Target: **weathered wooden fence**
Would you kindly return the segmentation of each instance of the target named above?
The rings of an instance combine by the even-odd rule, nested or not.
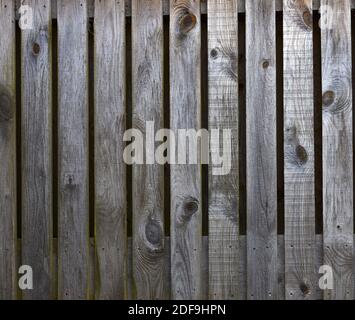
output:
[[[352,76],[353,71],[352,10],[355,6],[350,0],[169,0],[17,0],[0,0],[0,299],[302,299],[354,299],[353,149]],[[123,158],[125,129],[144,129],[145,121],[154,121],[156,128],[232,129],[231,173],[224,176],[215,176],[207,165],[126,165]],[[30,265],[33,270],[33,289],[21,291],[18,286],[20,265]],[[33,15],[32,29],[18,28],[20,5],[30,5]],[[321,265],[331,266],[333,274],[333,289],[320,290]]]

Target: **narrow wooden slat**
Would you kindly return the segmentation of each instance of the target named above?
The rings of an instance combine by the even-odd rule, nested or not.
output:
[[[313,74],[312,0],[284,0],[284,103],[284,142],[285,164],[284,172],[285,194],[285,247],[286,299],[312,299],[315,295],[315,289],[317,285],[315,277],[315,203],[314,180],[314,159]]]
[[[88,294],[89,256],[89,233],[88,162],[88,45],[86,0],[78,1],[58,0],[58,80],[59,132],[58,136],[59,190],[59,216],[58,220],[59,228],[59,248],[58,252],[59,258],[58,275],[59,299],[86,299]]]
[[[322,29],[322,77],[323,107],[323,212],[324,222],[323,226],[324,240],[324,264],[332,267],[334,276],[334,289],[325,291],[325,299],[353,299],[354,295],[353,264],[353,235],[354,231],[353,222],[353,172],[352,99],[351,18],[350,0],[322,0],[322,5],[327,6],[328,24],[324,24]]]
[[[127,265],[126,267],[127,249],[127,228],[126,179],[126,167],[123,161],[123,152],[124,148],[123,135],[126,127],[125,100],[125,24],[124,5],[114,0],[104,1],[97,0],[95,5],[95,120],[95,215],[97,270],[97,287],[95,293],[97,299],[123,299],[125,295]]]
[[[133,164],[132,178],[133,198],[133,273],[137,299],[168,299],[170,295],[170,289],[167,285],[166,272],[165,244],[164,225],[164,166],[151,163],[146,155],[147,164]],[[132,91],[133,128],[145,132],[147,139],[151,133],[164,127],[163,98],[163,25],[162,0],[149,1],[141,0],[133,0],[132,5]],[[149,146],[146,140],[146,145],[150,152],[154,152],[154,144]]]
[[[246,86],[247,94],[246,98],[247,156],[247,254],[248,290],[247,299],[277,299],[277,168],[276,157],[277,153],[276,146],[276,43],[275,20],[275,1],[265,0],[246,1]]]
[[[171,253],[172,299],[200,299],[202,294],[201,265],[202,231],[201,171],[201,165],[171,165]],[[201,73],[200,59],[201,49],[200,0],[171,0],[170,5],[170,100],[170,125],[177,138],[179,129],[200,129],[201,125],[201,81],[200,77]]]
[[[16,295],[16,240],[16,133],[16,104],[15,63],[15,31],[14,0],[0,0],[0,88],[0,299],[14,299]]]
[[[33,28],[22,32],[22,62],[21,66],[22,84],[22,131],[22,211],[22,264],[31,266],[33,270],[34,289],[23,291],[23,299],[49,299],[53,297],[53,293],[51,285],[52,271],[52,151],[52,113],[51,82],[51,2],[47,0],[25,0],[22,5],[29,5],[33,11]]]
[[[238,268],[240,251],[238,246],[239,226],[239,192],[238,133],[239,127],[238,114],[238,21],[237,0],[209,0],[208,5],[208,41],[209,63],[209,130],[219,130],[221,139],[222,135],[221,130],[231,130],[232,135],[231,146],[231,171],[226,175],[218,176],[213,174],[211,165],[209,171],[209,299],[234,299],[241,298],[238,277]],[[218,150],[213,151],[220,154],[229,150]],[[212,145],[221,145],[218,140]]]

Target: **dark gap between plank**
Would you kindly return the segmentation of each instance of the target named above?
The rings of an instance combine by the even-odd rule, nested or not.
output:
[[[208,50],[207,15],[201,15],[201,128],[209,130],[208,123]],[[202,174],[201,179],[202,187],[201,191],[202,211],[202,236],[208,236],[208,228],[209,224],[208,209],[209,200],[208,197],[209,193],[208,184],[208,180],[209,170],[208,165],[202,165]]]
[[[315,176],[315,229],[316,234],[323,234],[323,180],[322,173],[323,169],[322,160],[322,82],[321,59],[321,31],[319,26],[320,14],[318,11],[313,11],[313,55],[314,77],[314,154]]]
[[[53,196],[53,237],[56,238],[58,237],[58,177],[58,29],[57,20],[53,18],[52,23],[52,154],[52,167]]]
[[[355,41],[354,36],[351,37],[352,45],[352,79],[354,79],[355,75]],[[351,10],[351,35],[355,35],[355,10]],[[355,99],[353,98],[353,115],[352,113],[353,119],[353,123],[352,121],[353,127],[353,146],[355,146],[355,137],[354,133],[355,131],[355,127],[354,114],[355,116],[354,109],[354,103]],[[352,81],[352,89],[353,97],[354,97],[355,87],[355,81]],[[355,218],[353,214],[353,227],[355,231]],[[353,186],[353,199],[355,199],[355,190]],[[355,159],[355,150],[353,147],[353,159]],[[354,214],[354,210],[353,208],[353,212]],[[354,167],[353,170],[354,172]],[[354,175],[353,178],[354,180]]]
[[[239,52],[238,67],[239,93],[238,91],[239,101],[239,180],[239,231],[240,235],[246,235],[246,225],[247,221],[246,204],[246,138],[246,67],[245,53],[246,51],[245,36],[245,13],[238,13],[238,46]]]
[[[132,128],[132,60],[131,56],[132,52],[131,33],[131,18],[126,16],[126,116],[126,128],[127,130]],[[126,171],[127,204],[127,233],[128,237],[132,237],[132,217],[133,213],[132,208],[132,168],[131,164],[126,166],[127,172]],[[129,141],[125,144],[128,145]]]
[[[284,111],[284,101],[283,97],[284,93],[283,82],[283,12],[276,12],[276,92],[277,132],[277,233],[280,235],[284,234],[285,219],[284,214],[285,210],[284,205]]]
[[[169,16],[164,16],[163,19],[164,45],[164,72],[163,83],[164,99],[163,103],[164,115],[164,128],[169,129],[170,127],[170,74],[169,39],[169,31],[170,21]],[[167,163],[164,167],[164,230],[166,236],[170,236],[170,202],[171,198],[170,179],[170,167]]]
[[[21,169],[22,165],[22,141],[21,136],[22,132],[21,127],[22,126],[21,115],[22,110],[21,105],[22,97],[21,88],[22,84],[21,63],[21,30],[19,27],[18,23],[16,23],[15,36],[16,45],[15,43],[16,50],[15,56],[16,88],[16,150],[16,178],[17,188],[16,192],[17,202],[17,219],[16,223],[17,231],[17,238],[20,239],[22,238],[22,173]]]
[[[88,22],[88,59],[89,63],[88,70],[88,88],[89,92],[88,96],[89,118],[89,231],[90,237],[94,237],[95,233],[95,176],[94,172],[95,158],[95,128],[94,123],[95,119],[94,117],[95,113],[94,106],[94,54],[94,19],[90,18]]]

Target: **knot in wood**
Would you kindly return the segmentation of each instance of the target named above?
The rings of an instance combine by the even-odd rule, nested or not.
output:
[[[308,9],[304,11],[302,16],[304,24],[308,27],[308,28],[313,29],[313,21],[312,14]]]
[[[40,45],[36,42],[34,43],[33,44],[32,51],[33,55],[38,56],[40,52]]]
[[[218,56],[218,50],[215,48],[211,50],[210,55],[212,59],[216,59]]]
[[[265,59],[264,61],[263,59],[262,65],[263,69],[267,69],[270,65],[270,64],[269,60]]]
[[[179,225],[183,226],[187,224],[191,219],[194,214],[198,211],[199,207],[199,203],[197,199],[193,197],[187,197],[181,204],[180,208],[179,213],[177,216],[177,221]]]
[[[67,190],[72,190],[76,189],[77,185],[76,179],[74,174],[65,174],[64,178],[64,182],[65,188],[69,189]]]
[[[307,152],[303,146],[299,145],[296,148],[296,155],[298,162],[300,165],[304,165],[308,160],[308,156]]]
[[[184,34],[186,34],[190,32],[195,26],[197,22],[197,19],[195,15],[190,12],[184,12],[186,13],[182,14],[179,20],[179,31]]]
[[[160,245],[162,241],[162,229],[160,225],[157,220],[150,219],[146,225],[145,228],[146,239],[153,245],[156,246]]]
[[[7,92],[0,89],[0,122],[1,120],[5,121],[8,121],[12,119],[14,115],[14,110],[12,104],[12,99],[10,95]]]
[[[306,285],[308,284],[302,283],[300,285],[300,289],[303,295],[308,295],[310,294],[310,290],[309,286]]]
[[[185,203],[184,204],[184,211],[187,216],[191,216],[197,212],[198,210],[198,205],[197,200],[192,200]]]
[[[326,91],[323,95],[322,99],[323,105],[327,107],[333,104],[335,99],[335,93],[332,91]]]

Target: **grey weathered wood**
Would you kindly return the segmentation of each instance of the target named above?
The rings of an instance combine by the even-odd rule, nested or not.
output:
[[[123,160],[123,152],[125,145],[123,141],[123,135],[126,127],[125,58],[125,24],[124,5],[114,0],[103,1],[97,0],[95,4],[95,91],[95,215],[97,270],[97,278],[95,294],[97,299],[121,299],[125,298],[126,282],[127,235],[126,172],[126,166]]]
[[[201,189],[201,166],[197,164],[171,165],[171,253],[172,299],[200,299],[202,294],[201,254],[202,240],[202,212]],[[170,126],[177,137],[177,129],[200,129],[201,125],[201,76],[200,56],[201,52],[200,15],[200,0],[171,0],[170,5],[170,100]]]
[[[324,221],[323,225],[324,239],[324,264],[333,267],[334,283],[334,289],[325,291],[325,299],[353,299],[354,295],[353,262],[353,235],[354,231],[353,222],[353,139],[352,100],[351,15],[350,0],[322,0],[322,5],[328,6],[328,25],[324,25],[322,29],[322,56],[323,128],[323,213]]]
[[[14,0],[0,0],[0,97],[0,299],[14,299],[16,296],[16,278],[17,274],[16,269],[16,211],[17,207],[16,200],[16,104],[15,63],[15,37]]]
[[[52,243],[52,251],[53,269],[53,274],[57,274],[58,268],[58,240],[57,238],[53,238]],[[90,246],[89,251],[90,257],[89,261],[90,267],[89,266],[90,271],[94,270],[95,268],[95,240],[94,238],[90,238]],[[89,281],[89,298],[90,300],[94,300],[95,284],[95,276],[94,272],[90,272]],[[52,284],[51,285],[56,291],[58,287],[58,277],[51,277]],[[21,239],[18,240],[18,245],[21,246]],[[19,251],[19,256],[21,255]]]
[[[280,300],[284,300],[285,280],[284,264],[285,260],[284,251],[284,235],[278,235],[278,264],[277,268],[278,272],[278,281],[279,291],[278,296]],[[126,297],[131,300],[136,298],[135,297],[133,285],[132,266],[132,238],[128,236],[127,241],[127,285],[127,292]],[[238,265],[238,270],[239,278],[244,278],[247,272],[246,251],[246,236],[241,234],[238,238],[238,246],[240,249],[240,259]],[[208,245],[209,241],[208,236],[204,236],[203,239],[202,254],[203,268],[203,282],[202,289],[203,295],[208,289]],[[323,239],[322,235],[316,235],[316,269],[318,270],[321,265],[323,265]],[[90,238],[90,269],[94,269],[95,263],[94,242],[94,238]],[[56,237],[53,241],[53,258],[54,274],[56,271],[58,257],[56,252],[57,246],[57,241]],[[170,249],[170,238],[166,236],[165,241],[166,245],[164,250],[166,250],[166,264],[170,265],[170,259],[169,255]],[[90,273],[89,292],[94,292],[95,288],[94,277],[92,273]],[[315,298],[318,300],[322,299],[323,291],[317,289]],[[246,296],[246,286],[240,287],[240,296]],[[57,278],[52,277],[53,285],[51,286],[56,287],[56,282]],[[20,239],[17,241],[19,249],[21,246],[21,241]],[[20,250],[17,251],[18,259],[20,259]],[[167,273],[166,277],[169,278],[169,270],[166,269]],[[318,274],[319,279],[323,274]]]
[[[277,265],[278,293],[278,300],[285,300],[285,260],[284,235],[277,235],[277,245],[278,247],[277,252],[278,256]],[[239,279],[245,278],[247,274],[247,254],[246,252],[247,248],[246,244],[247,240],[245,235],[241,235],[238,237],[239,259],[237,269]],[[203,282],[202,289],[203,295],[208,289],[208,280],[206,277],[208,274],[208,256],[209,248],[208,250],[209,236],[203,236],[202,259],[204,261],[203,268]],[[316,271],[323,263],[323,239],[322,235],[316,235],[316,254],[315,259]],[[247,296],[246,290],[246,286],[240,286],[238,296],[242,298]],[[322,299],[323,292],[318,287],[315,293],[315,299],[320,300]],[[131,263],[131,237],[128,240],[128,259],[130,265]],[[133,299],[132,289],[130,287],[128,297],[129,299]],[[129,272],[128,277],[128,282],[132,284],[132,276]],[[168,236],[165,241],[168,244],[170,240]],[[167,245],[165,250],[169,251],[169,244]],[[319,279],[323,274],[318,274]]]
[[[239,127],[238,108],[238,21],[237,0],[209,0],[208,5],[208,37],[209,71],[208,85],[209,89],[209,130],[220,130],[220,139],[222,139],[222,129],[231,130],[232,139],[230,149],[231,171],[226,175],[220,176],[214,175],[210,165],[209,170],[209,299],[235,299],[240,298],[240,283],[238,278],[239,250],[238,244],[239,228],[239,190],[238,133]],[[215,150],[211,152],[223,153],[219,140],[211,143],[221,147]]]
[[[54,275],[52,271],[52,201],[52,128],[51,45],[51,0],[26,0],[22,3],[31,7],[33,11],[33,28],[29,30],[23,30],[21,39],[22,57],[21,69],[22,81],[22,128],[21,132],[22,140],[22,264],[31,266],[33,270],[34,289],[23,291],[23,299],[52,299],[54,293],[51,286],[51,279]]]
[[[166,277],[166,259],[164,227],[164,168],[161,164],[133,164],[132,175],[133,203],[133,274],[137,299],[169,299],[170,293]],[[132,124],[133,128],[145,132],[147,121],[154,122],[154,132],[164,127],[163,92],[163,25],[162,0],[149,1],[141,0],[132,0],[132,105],[133,115]],[[154,146],[146,146],[151,150]]]
[[[58,3],[58,81],[59,131],[58,135],[59,193],[58,203],[59,207],[58,227],[59,243],[58,289],[60,299],[86,299],[88,295],[89,255],[89,232],[88,143],[88,45],[87,22],[87,11],[86,0],[79,1],[61,0]]]
[[[95,0],[87,0],[88,6],[88,17],[94,17],[95,6],[94,4]],[[131,7],[132,7],[131,0],[125,0],[126,12],[126,16],[131,16],[132,12]],[[238,13],[245,13],[245,6],[246,0],[238,0]],[[201,14],[207,14],[208,0],[201,0]],[[169,0],[163,0],[163,15],[169,15]],[[52,17],[57,19],[57,11],[56,0],[52,0]],[[283,0],[275,0],[275,7],[276,11],[283,11],[282,2]],[[313,10],[318,10],[320,6],[320,0],[313,0]],[[17,9],[20,6],[21,0],[16,0],[16,5]],[[355,7],[355,1],[351,0],[351,8],[354,9]],[[213,1],[215,0],[210,0]]]
[[[127,299],[132,300],[136,299],[136,297],[134,285],[133,268],[132,261],[133,261],[132,256],[132,239],[130,236],[128,239],[127,263],[128,267],[127,278],[128,285],[127,288]],[[171,281],[170,272],[170,239],[169,237],[165,237],[165,244],[164,248],[165,254],[164,253],[165,261],[165,265],[168,266],[164,268],[165,274],[164,276],[167,282],[167,287],[170,287],[170,279]],[[206,257],[207,255],[207,251],[205,255]]]
[[[277,193],[276,106],[276,43],[275,20],[275,2],[268,0],[246,1],[246,91],[247,163],[247,254],[248,282],[247,299],[277,299]]]
[[[313,74],[312,0],[284,0],[284,41],[284,143],[285,165],[284,169],[285,197],[285,245],[286,299],[312,299],[315,295],[315,289],[318,285],[315,280],[315,203],[314,180],[314,159]]]

